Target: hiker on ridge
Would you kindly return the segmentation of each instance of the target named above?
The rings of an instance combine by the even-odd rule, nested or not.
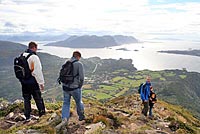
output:
[[[77,113],[79,117],[79,121],[85,120],[84,111],[84,106],[82,100],[82,88],[84,80],[84,71],[83,64],[79,61],[81,57],[81,53],[78,51],[74,51],[73,54],[72,58],[63,65],[61,70],[60,71],[60,75],[58,81],[62,83],[63,91],[64,100],[63,98],[62,116],[62,122],[56,126],[57,131],[58,130],[67,125],[68,121],[70,117],[70,103],[71,97],[73,97],[76,103],[76,107]],[[71,71],[72,73],[71,75],[70,73]],[[69,73],[68,75],[65,74]],[[72,75],[71,77],[69,76]],[[70,68],[71,67],[73,68]],[[67,71],[68,70],[70,71]]]
[[[41,63],[39,58],[36,53],[37,49],[37,44],[34,42],[30,42],[28,46],[28,48],[18,59],[16,58],[14,62],[15,65],[14,68],[16,76],[19,80],[21,82],[22,88],[22,93],[24,100],[24,112],[26,119],[26,121],[30,121],[31,119],[30,112],[31,114],[31,97],[32,99],[32,96],[35,101],[39,114],[40,117],[45,114],[45,108],[44,104],[43,99],[41,96],[41,91],[45,90],[44,89],[44,78],[43,76]],[[18,64],[19,62],[23,60],[19,60],[24,58],[24,62],[20,62],[27,65],[25,65],[25,66],[21,64],[22,66],[21,68]],[[29,74],[28,76],[21,76],[27,74],[25,73],[27,72],[23,70],[28,70]],[[20,70],[22,67],[27,67],[21,70]]]
[[[150,82],[150,78],[151,77],[147,76],[146,81],[146,83],[142,85],[141,89],[142,89],[144,90],[140,90],[140,95],[143,105],[144,106],[142,110],[142,115],[143,113],[146,117],[147,115],[147,114],[149,106],[149,101],[150,89],[151,83]]]

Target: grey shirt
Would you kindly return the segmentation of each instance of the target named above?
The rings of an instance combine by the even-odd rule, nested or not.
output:
[[[83,86],[84,80],[84,71],[83,64],[79,61],[77,61],[73,63],[73,67],[74,67],[73,69],[74,73],[73,71],[74,76],[77,76],[74,78],[74,82],[71,84],[66,84],[62,83],[64,87],[65,86],[69,88],[81,88]],[[74,62],[72,61],[78,60],[74,57],[73,56],[70,60],[70,61]]]

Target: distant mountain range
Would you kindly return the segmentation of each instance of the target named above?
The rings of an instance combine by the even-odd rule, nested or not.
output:
[[[108,35],[104,36],[88,35],[83,35],[85,36],[71,36],[65,40],[51,43],[47,44],[47,46],[59,46],[63,47],[78,48],[100,48],[116,46],[120,45],[125,44],[137,43],[138,41],[137,39],[131,36],[127,36],[119,35],[112,36]]]
[[[26,33],[22,35],[0,35],[0,40],[9,41],[17,42],[26,41],[56,41],[63,40],[71,36],[67,34],[55,35],[45,35],[47,34],[38,35],[31,33]]]

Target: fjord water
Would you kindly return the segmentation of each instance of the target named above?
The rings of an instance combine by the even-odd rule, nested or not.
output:
[[[164,43],[162,42],[151,42],[137,43],[131,44],[112,47],[106,48],[91,49],[77,48],[56,47],[52,46],[45,46],[46,42],[38,42],[39,46],[40,52],[44,52],[61,57],[66,58],[67,58],[71,57],[73,50],[77,50],[81,51],[83,58],[95,57],[95,56],[99,57],[103,59],[111,58],[116,59],[123,58],[128,59],[132,59],[133,61],[134,66],[139,70],[148,69],[153,70],[174,69],[181,69],[185,68],[189,71],[191,71],[200,72],[200,57],[194,56],[184,55],[172,54],[160,53],[156,51],[167,50],[183,50],[200,49],[200,43],[198,42],[192,42],[168,41]],[[123,48],[123,50],[118,50],[116,49],[121,49],[119,48]]]

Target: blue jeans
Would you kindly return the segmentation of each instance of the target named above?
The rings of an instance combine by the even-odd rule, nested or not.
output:
[[[150,106],[149,109],[149,116],[152,116],[152,112],[153,106]]]
[[[79,116],[79,120],[85,118],[84,113],[84,106],[82,100],[82,92],[81,88],[78,88],[74,90],[70,91],[64,90],[65,88],[65,86],[63,86],[63,93],[64,97],[63,101],[62,114],[62,118],[63,120],[66,119],[68,120],[70,116],[70,104],[71,96],[73,97],[76,103],[76,107],[78,116]]]

